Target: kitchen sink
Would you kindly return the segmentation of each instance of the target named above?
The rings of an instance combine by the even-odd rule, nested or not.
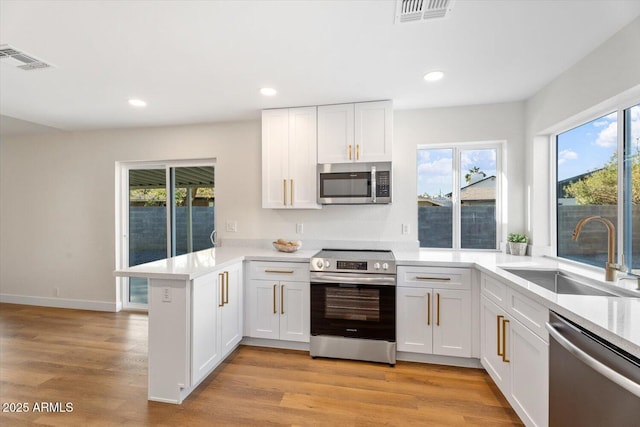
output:
[[[502,267],[503,270],[522,278],[557,294],[587,295],[604,296],[627,296],[623,289],[622,291],[605,289],[593,283],[591,279],[556,269],[549,270],[516,268],[506,268]]]

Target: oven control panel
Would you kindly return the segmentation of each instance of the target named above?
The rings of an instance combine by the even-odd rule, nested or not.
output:
[[[311,271],[321,272],[322,271],[326,272],[365,273],[391,273],[395,274],[395,262],[393,261],[384,262],[374,261],[361,261],[318,258],[312,258],[311,263]]]

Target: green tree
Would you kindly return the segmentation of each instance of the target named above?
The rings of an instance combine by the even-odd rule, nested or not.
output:
[[[486,173],[485,173],[478,168],[480,167],[474,166],[475,167],[471,168],[465,176],[465,180],[467,184],[469,184],[471,180],[471,177],[475,174],[480,174],[484,177],[482,178],[486,177]]]
[[[605,167],[578,181],[571,183],[563,188],[566,194],[576,199],[577,203],[581,205],[612,205],[617,204],[618,174],[617,156],[615,154],[605,166]],[[640,204],[640,154],[634,154],[630,159],[632,170],[632,203],[635,205]]]

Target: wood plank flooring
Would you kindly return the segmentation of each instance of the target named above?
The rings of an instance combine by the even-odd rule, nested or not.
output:
[[[465,425],[502,426],[523,425],[484,370],[400,362],[393,368],[383,364],[327,359],[312,359],[304,352],[241,346],[180,405],[147,402],[147,315],[138,313],[110,313],[0,304],[0,401],[6,410],[10,403],[27,403],[30,409],[28,413],[0,412],[0,426],[40,425],[65,426],[111,425],[154,426],[243,425],[278,426],[370,426],[393,425],[454,426]],[[71,402],[72,412],[48,412],[42,410],[42,401],[64,408]]]

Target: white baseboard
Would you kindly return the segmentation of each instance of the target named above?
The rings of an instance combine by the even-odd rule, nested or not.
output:
[[[0,294],[0,302],[5,303],[28,305],[61,308],[98,311],[116,312],[122,310],[122,304],[114,302],[100,301],[54,298],[8,294]]]

